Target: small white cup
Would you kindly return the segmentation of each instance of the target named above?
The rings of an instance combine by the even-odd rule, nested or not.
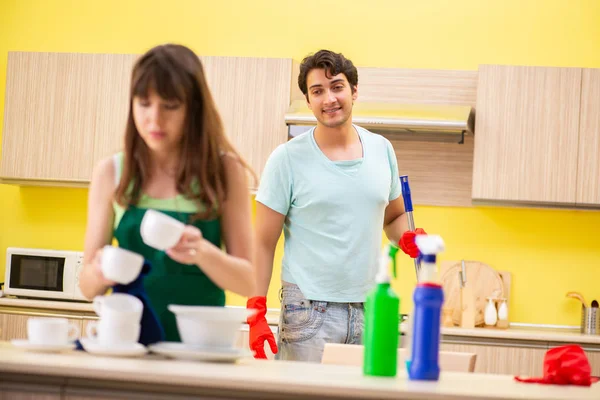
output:
[[[93,301],[93,306],[96,313],[99,316],[103,319],[115,321],[129,321],[139,323],[141,320],[143,309],[143,303],[137,297],[123,293],[114,293],[114,294],[103,296],[96,296]]]
[[[166,250],[175,246],[182,236],[185,226],[185,224],[165,214],[149,208],[145,213],[140,226],[140,232],[143,242],[149,246],[159,250]]]
[[[100,321],[95,321],[88,324],[86,328],[86,334],[88,338],[96,339],[101,344],[108,346],[113,346],[126,345],[136,343],[139,339],[141,327],[139,323],[134,321],[107,319],[101,318]]]
[[[102,272],[105,278],[121,284],[129,284],[137,278],[143,266],[144,258],[140,255],[125,249],[108,245],[103,248],[102,254],[101,265]]]
[[[72,341],[76,340],[79,336],[80,332],[79,328],[74,324],[69,322],[67,318],[56,318],[32,317],[27,320],[27,329],[28,339],[31,344],[44,345],[65,345]]]

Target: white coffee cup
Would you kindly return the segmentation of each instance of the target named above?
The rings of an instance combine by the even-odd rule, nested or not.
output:
[[[165,214],[149,208],[145,213],[141,223],[140,230],[141,237],[145,244],[159,250],[166,250],[175,246],[180,239],[185,227],[185,224]]]
[[[141,327],[139,322],[122,320],[108,319],[102,318],[98,321],[90,322],[86,328],[86,334],[88,338],[96,339],[100,343],[108,346],[112,345],[113,346],[124,345],[136,343],[139,339]]]
[[[102,272],[105,278],[122,284],[129,284],[137,278],[143,266],[144,258],[140,255],[125,249],[108,245],[103,248],[101,260],[101,266]]]
[[[32,317],[27,320],[27,329],[28,339],[31,344],[44,345],[65,345],[72,341],[76,340],[79,336],[80,332],[79,327],[74,324],[69,322],[66,318]]]
[[[143,303],[137,297],[123,293],[112,293],[114,294],[103,296],[96,296],[93,301],[93,306],[96,313],[99,316],[103,319],[115,321],[130,321],[136,323],[140,323],[143,311]]]

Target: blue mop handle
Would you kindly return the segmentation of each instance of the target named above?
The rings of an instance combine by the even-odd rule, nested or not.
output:
[[[403,200],[404,200],[405,211],[407,215],[409,228],[410,231],[414,231],[415,227],[413,215],[413,208],[410,188],[407,174],[400,177]],[[420,266],[420,256],[414,259],[415,270],[418,281],[419,276]]]

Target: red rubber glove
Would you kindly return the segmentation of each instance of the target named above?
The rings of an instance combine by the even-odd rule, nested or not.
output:
[[[247,318],[247,322],[249,325],[249,348],[254,351],[254,358],[259,359],[267,359],[264,349],[264,342],[268,341],[272,352],[276,354],[278,350],[274,336],[269,326],[265,317],[267,309],[265,296],[255,296],[247,300],[247,308],[252,309],[258,309],[257,313]]]
[[[426,232],[421,228],[416,228],[415,231],[406,231],[402,236],[399,242],[399,245],[403,252],[408,255],[412,258],[416,258],[421,254],[415,242],[415,235],[426,235]]]

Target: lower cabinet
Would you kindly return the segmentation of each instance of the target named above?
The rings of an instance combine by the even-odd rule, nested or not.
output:
[[[62,380],[53,378],[43,379],[20,376],[16,382],[13,375],[9,374],[2,374],[0,377],[0,400],[62,400]]]
[[[480,373],[506,374],[510,375],[529,376],[542,376],[543,372],[543,361],[547,348],[512,347],[497,345],[488,345],[441,343],[441,350],[449,351],[475,353],[477,356],[475,367],[475,372]]]
[[[0,400],[61,400],[62,398],[60,392],[56,393],[49,393],[41,391],[39,392],[29,389],[21,388],[23,389],[16,388],[12,389],[4,389],[0,387],[3,393],[0,393]]]
[[[591,366],[592,372],[591,371],[592,376],[600,377],[600,349],[588,350],[584,348],[586,354]]]

